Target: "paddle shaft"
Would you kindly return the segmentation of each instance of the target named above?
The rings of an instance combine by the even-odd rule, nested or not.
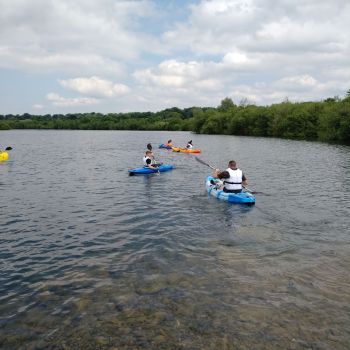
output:
[[[195,155],[195,159],[202,164],[205,165],[214,170],[216,170],[216,168],[209,164],[205,162],[201,159],[196,156]]]

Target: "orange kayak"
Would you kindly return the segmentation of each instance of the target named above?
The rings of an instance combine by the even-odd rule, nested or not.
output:
[[[201,153],[201,150],[197,149],[192,149],[182,148],[176,147],[172,147],[172,151],[174,152],[189,153]]]

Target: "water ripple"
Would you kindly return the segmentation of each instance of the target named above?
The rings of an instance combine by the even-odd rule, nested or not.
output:
[[[350,299],[349,261],[350,239],[348,232],[350,212],[349,148],[312,143],[266,139],[156,132],[9,131],[2,134],[5,143],[16,144],[14,158],[0,166],[0,184],[2,201],[0,208],[0,343],[1,349],[40,348],[55,349],[63,344],[68,348],[163,348],[172,349],[265,348],[274,349],[323,348],[344,349],[349,347]],[[173,171],[159,175],[129,177],[126,170],[139,165],[145,145],[150,141],[154,146],[170,137],[181,145],[190,137],[204,152],[199,156],[222,169],[233,155],[249,179],[249,186],[258,189],[256,207],[247,207],[227,204],[207,195],[204,189],[204,178],[210,172],[190,155],[156,150],[157,159],[177,166]],[[37,157],[27,157],[28,146]],[[235,150],[232,156],[222,151]],[[333,179],[330,186],[324,179]]]

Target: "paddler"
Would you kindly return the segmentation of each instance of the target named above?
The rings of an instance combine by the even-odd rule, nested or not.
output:
[[[192,149],[193,147],[192,140],[188,141],[188,142],[186,146],[187,149]]]
[[[158,169],[156,168],[160,165],[158,164],[156,164],[154,157],[153,152],[149,150],[147,150],[143,158],[143,165],[151,169]]]
[[[238,193],[242,192],[242,187],[247,186],[247,179],[241,170],[237,166],[236,162],[232,159],[228,164],[228,168],[224,171],[220,171],[219,169],[215,169],[213,177],[219,179],[223,181],[223,191],[227,193]]]

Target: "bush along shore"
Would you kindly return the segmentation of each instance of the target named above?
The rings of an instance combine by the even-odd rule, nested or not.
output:
[[[196,107],[181,109],[175,107],[158,112],[109,113],[108,114],[90,113],[33,115],[26,113],[22,115],[0,115],[0,130],[19,129],[70,129],[93,130],[157,130],[180,131],[192,131],[196,133],[288,138],[289,139],[318,141],[350,145],[350,89],[345,98],[334,97],[318,102],[306,102],[294,103],[286,101],[268,106],[256,106],[243,101],[238,106],[229,98],[223,99],[217,108],[204,108]]]

